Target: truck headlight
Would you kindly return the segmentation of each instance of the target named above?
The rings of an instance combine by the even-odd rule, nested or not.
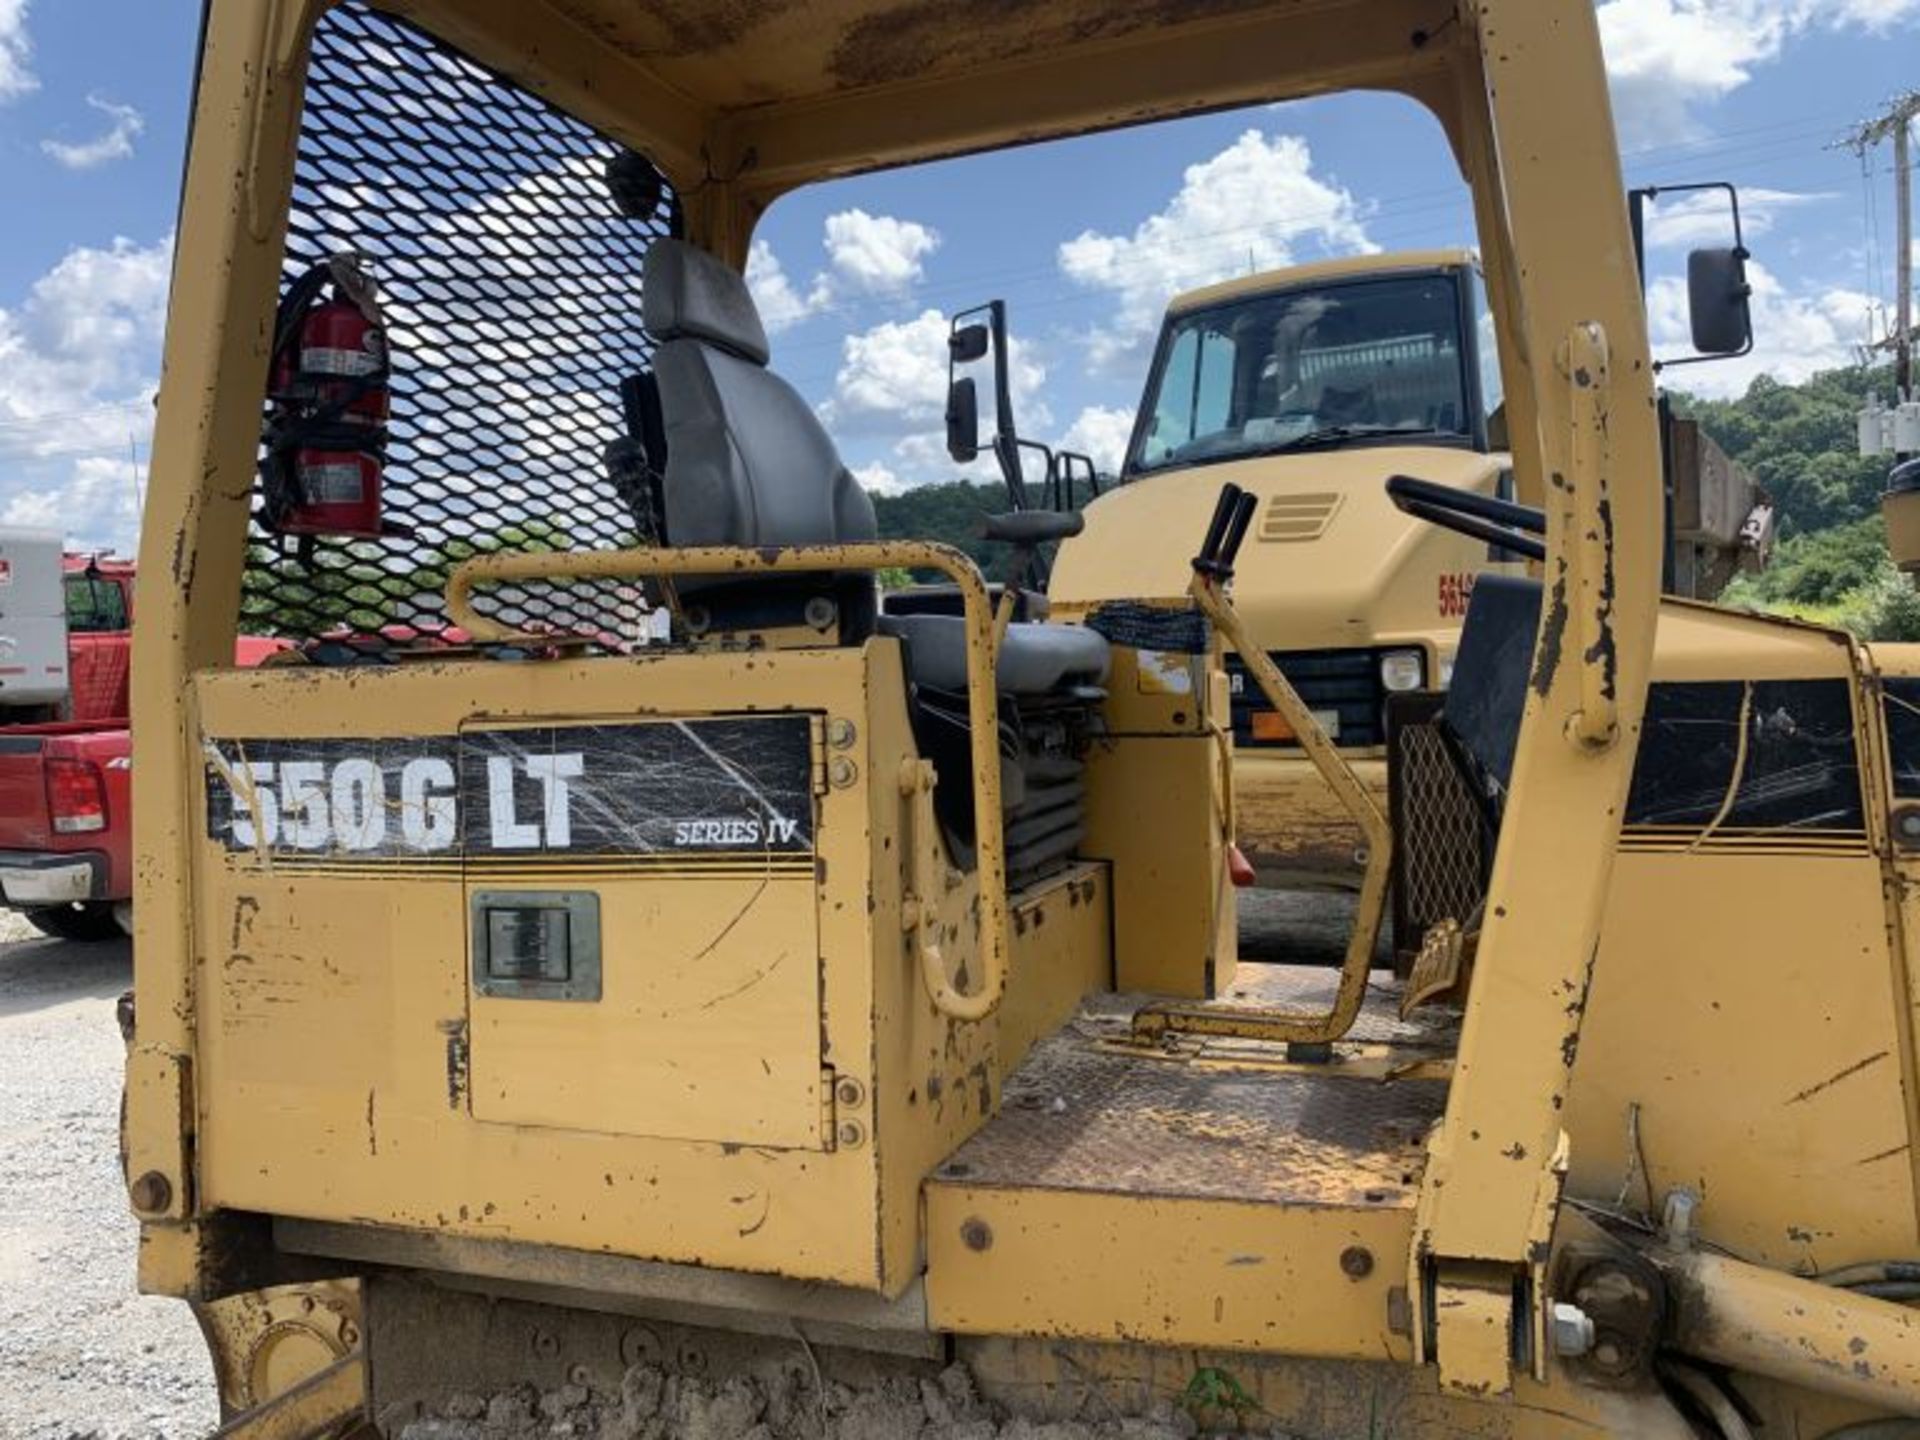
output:
[[[1388,693],[1403,693],[1423,689],[1425,681],[1425,661],[1423,652],[1414,649],[1384,651],[1380,657],[1380,676],[1383,687]]]

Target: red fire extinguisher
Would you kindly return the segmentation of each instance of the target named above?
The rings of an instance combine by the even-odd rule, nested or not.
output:
[[[390,355],[376,288],[356,255],[342,252],[312,267],[291,284],[277,311],[264,439],[263,482],[266,525],[281,534],[376,537],[399,530],[383,521],[381,495],[390,408]]]

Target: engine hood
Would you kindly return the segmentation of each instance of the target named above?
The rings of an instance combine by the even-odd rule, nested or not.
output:
[[[1222,487],[1230,482],[1257,496],[1256,516],[1239,556],[1233,595],[1243,618],[1276,649],[1324,648],[1367,643],[1381,636],[1427,629],[1449,620],[1441,577],[1470,575],[1488,568],[1487,546],[1410,518],[1393,506],[1384,489],[1388,477],[1405,474],[1455,488],[1491,494],[1508,458],[1461,449],[1425,446],[1370,446],[1221,463],[1147,477],[1104,495],[1086,507],[1084,533],[1062,545],[1048,590],[1055,605],[1074,606],[1114,599],[1172,600],[1185,596],[1195,555]]]

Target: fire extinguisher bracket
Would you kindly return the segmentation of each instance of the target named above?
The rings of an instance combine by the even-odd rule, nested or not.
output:
[[[383,522],[381,497],[390,410],[390,357],[385,327],[373,285],[356,255],[341,253],[306,270],[288,287],[277,313],[263,441],[262,479],[265,525],[279,534],[371,538],[409,533]]]

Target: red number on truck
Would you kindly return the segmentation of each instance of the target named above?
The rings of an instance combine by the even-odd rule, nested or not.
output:
[[[1455,572],[1441,574],[1438,581],[1438,612],[1444,618],[1459,618],[1466,614],[1476,577],[1473,572]]]

